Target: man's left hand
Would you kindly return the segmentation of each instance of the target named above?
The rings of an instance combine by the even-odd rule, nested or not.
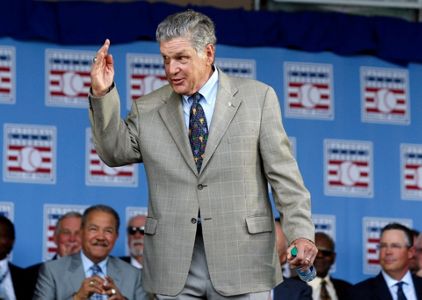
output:
[[[291,267],[296,269],[297,268],[310,267],[313,263],[316,257],[318,250],[314,243],[307,239],[303,238],[299,238],[292,242],[287,250],[287,260]],[[291,251],[295,246],[297,250],[297,256],[292,256]]]
[[[119,289],[117,287],[113,280],[110,276],[106,276],[105,279],[107,283],[106,285],[103,285],[103,287],[105,291],[105,293],[108,297],[108,299],[113,300],[122,300],[126,299],[121,293]]]

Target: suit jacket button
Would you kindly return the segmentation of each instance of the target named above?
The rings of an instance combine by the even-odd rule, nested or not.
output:
[[[196,224],[197,220],[196,218],[192,218],[191,221],[192,224]]]
[[[200,190],[201,190],[205,187],[201,184],[200,184],[196,187]]]

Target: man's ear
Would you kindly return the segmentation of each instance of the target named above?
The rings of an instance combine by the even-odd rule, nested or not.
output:
[[[208,44],[205,49],[205,52],[207,57],[207,61],[211,66],[214,62],[215,56],[215,46],[211,44]]]

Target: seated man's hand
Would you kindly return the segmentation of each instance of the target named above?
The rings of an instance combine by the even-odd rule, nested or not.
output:
[[[313,242],[307,239],[300,238],[293,241],[287,250],[288,251],[287,256],[287,260],[291,267],[295,269],[297,268],[310,267],[313,263],[316,257],[318,250]],[[295,256],[291,255],[291,251],[295,246],[297,249],[297,255]]]
[[[93,294],[105,294],[104,284],[106,283],[106,280],[100,277],[95,275],[96,276],[89,277],[84,279],[79,290],[74,294],[73,300],[86,300],[90,298]]]

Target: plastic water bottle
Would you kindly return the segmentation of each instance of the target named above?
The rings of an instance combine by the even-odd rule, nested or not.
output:
[[[296,271],[299,277],[302,281],[308,282],[313,280],[316,276],[316,270],[314,266],[312,265],[309,267],[300,267],[296,268]],[[291,249],[291,255],[294,257],[296,257],[297,253],[297,248],[295,247]]]

